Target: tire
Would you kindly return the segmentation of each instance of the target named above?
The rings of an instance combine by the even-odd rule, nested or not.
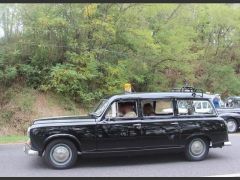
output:
[[[231,133],[235,133],[237,131],[238,127],[238,126],[237,122],[233,119],[229,119],[227,120],[227,124],[228,132]]]
[[[193,138],[186,144],[185,149],[185,156],[187,160],[192,161],[199,161],[203,160],[207,157],[209,150],[209,141],[208,141],[204,138],[198,137],[194,137],[196,138]]]
[[[77,149],[75,145],[70,140],[64,139],[58,139],[50,142],[45,149],[45,151],[43,155],[43,158],[46,164],[52,168],[57,169],[67,169],[72,167],[75,163],[77,159]]]

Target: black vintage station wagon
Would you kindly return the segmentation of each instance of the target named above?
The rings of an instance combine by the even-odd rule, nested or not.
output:
[[[94,111],[87,116],[61,117],[44,118],[36,120],[33,123],[28,129],[29,141],[25,144],[24,149],[25,153],[32,155],[37,155],[42,156],[46,163],[51,167],[59,169],[69,168],[74,165],[77,159],[78,155],[118,155],[160,152],[166,151],[180,151],[184,152],[186,159],[192,161],[197,161],[205,159],[208,154],[210,148],[222,147],[226,145],[231,145],[228,139],[228,134],[226,122],[218,116],[212,104],[204,94],[199,92],[193,88],[186,87],[174,92],[140,93],[128,93],[112,96],[101,101]],[[207,109],[200,109],[196,106],[200,102],[204,102],[208,104]]]

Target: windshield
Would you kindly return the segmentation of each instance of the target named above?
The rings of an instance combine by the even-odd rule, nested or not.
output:
[[[103,112],[107,107],[108,103],[107,104],[108,100],[107,99],[104,99],[100,100],[100,101],[93,110],[94,111],[90,114],[93,114],[97,116],[101,115]]]

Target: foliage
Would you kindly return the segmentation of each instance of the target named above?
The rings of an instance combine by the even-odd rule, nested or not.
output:
[[[0,83],[7,87],[17,82],[26,82],[28,86],[41,90],[55,92],[71,98],[78,102],[88,105],[104,96],[121,92],[124,83],[129,82],[133,84],[136,91],[156,91],[165,90],[182,85],[184,80],[207,91],[222,93],[224,96],[231,95],[239,95],[240,56],[240,21],[239,6],[234,4],[109,4],[2,4],[0,8],[0,26],[5,35],[0,38]]]

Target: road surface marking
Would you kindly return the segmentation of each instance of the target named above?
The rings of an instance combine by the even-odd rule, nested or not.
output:
[[[240,134],[240,133],[237,133],[233,134],[229,134],[229,136],[239,136]]]
[[[207,177],[240,177],[240,173],[236,173],[238,174],[228,174],[220,175],[206,176]]]

